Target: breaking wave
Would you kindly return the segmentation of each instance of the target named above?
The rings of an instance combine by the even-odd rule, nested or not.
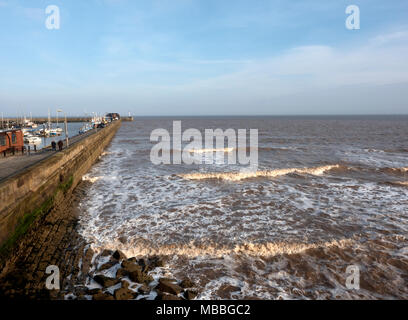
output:
[[[311,168],[291,168],[283,169],[267,170],[259,171],[237,172],[220,172],[200,173],[180,174],[179,176],[184,179],[191,180],[217,179],[231,181],[238,181],[250,178],[263,177],[271,178],[285,175],[293,173],[302,174],[320,175],[324,173],[333,169],[340,168],[340,165],[330,165],[326,166],[323,166]]]
[[[408,167],[395,168],[391,168],[388,167],[379,169],[382,173],[383,172],[391,174],[404,175],[408,173]]]
[[[185,150],[191,153],[195,153],[200,154],[205,153],[209,153],[213,152],[213,153],[217,152],[221,152],[228,153],[235,151],[236,149],[231,147],[231,148],[218,148],[198,149],[191,149]]]
[[[215,243],[207,243],[199,244],[192,242],[185,244],[171,244],[156,246],[145,243],[148,241],[139,241],[139,243],[124,245],[123,243],[117,242],[104,244],[103,249],[109,249],[114,250],[119,249],[125,253],[128,257],[151,256],[157,255],[162,256],[172,256],[176,255],[191,258],[203,257],[220,258],[230,255],[244,255],[254,257],[264,257],[266,258],[284,254],[289,255],[298,254],[310,249],[327,248],[335,247],[344,248],[353,245],[354,240],[350,239],[342,239],[340,240],[333,240],[328,242],[312,243],[294,243],[280,242],[258,243],[247,243],[237,244],[233,246],[220,245]],[[101,248],[96,248],[96,250],[101,250]]]
[[[82,181],[87,181],[91,183],[94,183],[103,178],[102,176],[98,176],[92,177],[89,175],[87,174],[82,177]]]

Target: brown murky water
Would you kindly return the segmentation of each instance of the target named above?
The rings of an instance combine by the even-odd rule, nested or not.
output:
[[[82,202],[81,233],[95,248],[117,248],[132,256],[158,254],[168,256],[168,269],[157,271],[178,277],[187,274],[201,286],[202,292],[198,298],[225,299],[259,298],[264,299],[357,299],[372,298],[377,299],[408,298],[408,117],[265,117],[261,118],[144,118],[123,124],[112,144],[100,161],[84,179],[91,181],[92,185]],[[158,128],[172,129],[172,120],[182,120],[182,129],[243,129],[255,128],[259,130],[259,170],[250,174],[243,174],[239,165],[218,164],[192,165],[153,165],[150,161],[150,151],[153,145],[150,141],[151,131]],[[351,290],[346,287],[346,267],[356,265],[360,270],[360,290]]]

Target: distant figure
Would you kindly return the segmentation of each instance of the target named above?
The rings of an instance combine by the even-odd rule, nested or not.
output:
[[[63,143],[61,139],[60,141],[58,141],[59,152],[60,151],[62,151],[63,147]]]
[[[52,146],[52,150],[55,151],[56,151],[56,149],[57,145],[55,141],[52,141],[51,146]]]

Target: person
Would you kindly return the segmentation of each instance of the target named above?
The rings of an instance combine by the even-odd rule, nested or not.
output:
[[[55,141],[52,141],[51,146],[52,146],[52,150],[55,151],[56,151],[56,147],[57,145]]]
[[[59,140],[58,143],[59,151],[62,151],[63,145],[63,144],[62,140]]]

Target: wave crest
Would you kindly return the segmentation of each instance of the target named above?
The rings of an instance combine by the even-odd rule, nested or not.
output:
[[[196,180],[215,179],[231,181],[238,181],[250,178],[263,177],[271,178],[285,175],[293,173],[303,174],[320,175],[327,171],[329,171],[336,168],[340,168],[340,165],[329,165],[327,166],[323,166],[311,168],[294,168],[280,169],[259,171],[237,172],[218,172],[200,173],[180,174],[179,176],[184,179],[191,180]]]
[[[271,257],[284,254],[289,255],[298,254],[310,249],[328,248],[335,247],[343,248],[353,244],[355,240],[349,239],[341,239],[318,243],[294,243],[280,242],[258,243],[244,243],[233,246],[226,246],[213,243],[199,244],[193,242],[186,244],[170,244],[158,246],[153,246],[145,241],[129,245],[124,245],[121,243],[111,243],[98,250],[107,249],[115,250],[118,249],[125,253],[126,257],[151,256],[155,255],[162,256],[172,256],[176,255],[191,258],[203,257],[220,258],[229,255],[245,255],[255,257]]]

